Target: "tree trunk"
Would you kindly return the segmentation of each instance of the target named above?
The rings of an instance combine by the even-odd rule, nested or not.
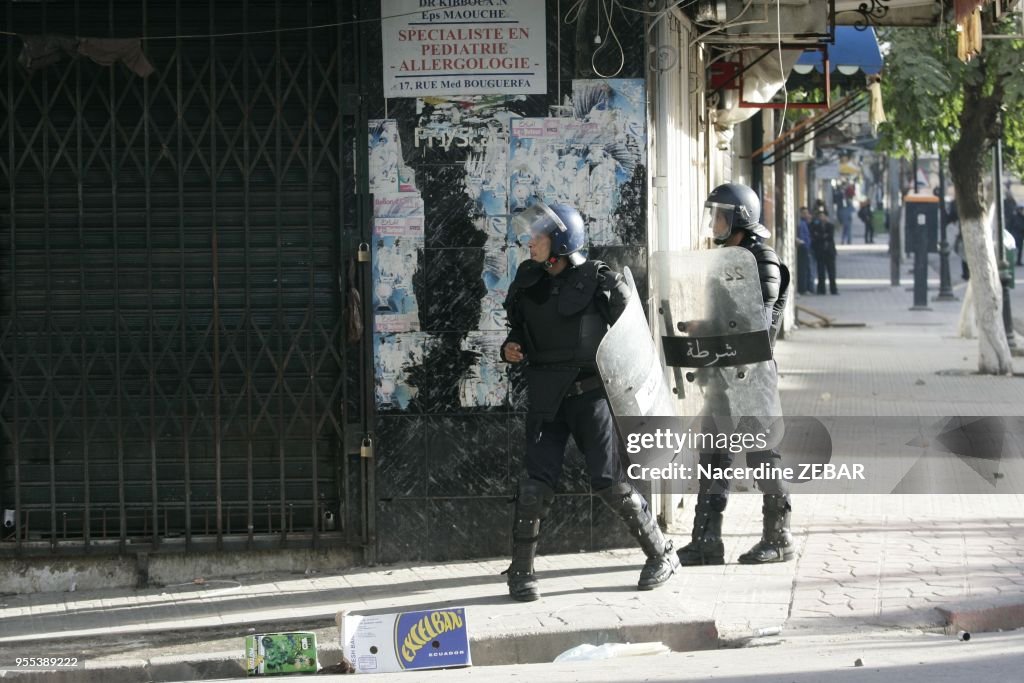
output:
[[[998,83],[991,94],[984,94],[982,85],[967,83],[964,87],[964,102],[960,117],[960,137],[950,150],[950,174],[954,184],[965,254],[970,270],[970,278],[979,342],[978,368],[981,374],[1012,374],[1012,359],[1002,319],[1002,288],[999,280],[993,231],[990,227],[994,212],[985,220],[982,196],[982,179],[985,172],[986,153],[1001,133],[998,123],[998,112],[1003,99],[1003,91]],[[979,57],[983,71],[987,70],[983,57]]]
[[[1002,287],[999,280],[996,258],[996,246],[991,227],[994,216],[994,210],[989,213],[988,220],[980,221],[961,216],[961,224],[964,228],[964,245],[970,272],[970,279],[979,343],[979,355],[978,362],[979,372],[986,374],[1011,374],[1013,370],[1011,354],[1006,337],[1002,314]]]
[[[967,339],[974,339],[976,335],[975,326],[975,312],[973,304],[973,290],[970,279],[965,290],[958,328],[960,337]]]

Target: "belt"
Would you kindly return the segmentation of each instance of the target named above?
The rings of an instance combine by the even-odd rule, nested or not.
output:
[[[577,396],[603,387],[603,384],[599,376],[595,376],[582,380],[574,381],[566,392],[565,396]]]

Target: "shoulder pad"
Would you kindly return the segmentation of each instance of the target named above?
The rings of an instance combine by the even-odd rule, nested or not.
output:
[[[776,251],[771,247],[762,243],[757,243],[750,246],[749,249],[753,254],[758,263],[769,263],[781,265],[781,261]]]
[[[598,269],[603,263],[589,260],[579,266],[574,267],[566,276],[566,280],[559,299],[558,311],[564,315],[572,315],[581,311],[591,302],[598,287]]]

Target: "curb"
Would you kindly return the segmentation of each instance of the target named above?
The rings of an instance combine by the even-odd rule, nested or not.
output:
[[[715,649],[720,645],[717,627],[713,620],[684,621],[626,624],[604,628],[578,629],[534,632],[515,632],[477,639],[471,639],[472,658],[475,666],[487,666],[553,662],[558,655],[571,648],[584,643],[599,645],[610,642],[633,643],[661,641],[673,652]]]
[[[474,667],[552,662],[557,655],[577,645],[588,643],[597,645],[609,642],[641,642],[660,641],[676,652],[715,649],[719,647],[718,629],[710,619],[688,622],[662,622],[642,624],[627,624],[604,628],[508,633],[470,640]],[[241,638],[238,650],[189,655],[158,655],[150,658],[115,660],[64,670],[14,670],[0,671],[0,679],[38,681],[43,675],[48,683],[169,683],[173,681],[199,680],[246,677]],[[342,650],[336,642],[318,643],[319,664],[324,667],[338,663],[342,657]]]
[[[1016,630],[1024,627],[1024,602],[996,605],[977,608],[936,608],[944,620],[943,627],[947,635],[952,635],[962,631],[973,633]]]
[[[187,630],[190,635],[221,639],[237,636],[242,638],[253,633],[273,633],[299,631],[316,631],[337,627],[333,617],[325,615],[314,615],[304,619],[295,617],[280,619],[267,618],[258,620],[199,625]],[[134,631],[120,630],[112,633],[108,632],[101,636],[116,639],[126,639],[135,638],[147,641],[150,648],[159,649],[169,645],[180,644],[180,640],[175,633],[173,639],[168,641],[166,629],[140,627]],[[0,641],[0,655],[6,648],[25,647],[37,647],[41,644],[52,645],[53,634],[46,633],[16,640]],[[85,634],[61,635],[60,640],[61,645],[70,646],[76,643],[85,643],[94,642],[98,635],[91,633]]]

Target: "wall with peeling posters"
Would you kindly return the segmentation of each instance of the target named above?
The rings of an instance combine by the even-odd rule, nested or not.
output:
[[[549,1],[546,8],[547,94],[466,94],[383,99],[383,88],[368,128],[371,190],[374,194],[373,259],[373,339],[375,364],[378,558],[382,561],[444,560],[508,555],[511,547],[512,494],[522,471],[525,397],[520,375],[499,360],[499,349],[506,333],[503,301],[517,267],[529,254],[511,231],[511,218],[532,196],[575,204],[588,222],[588,257],[604,260],[618,270],[629,265],[642,288],[647,272],[646,233],[647,140],[643,16],[622,10],[614,16],[615,36],[623,46],[622,59],[610,35],[594,56],[598,2],[566,19],[567,3]],[[590,495],[582,458],[573,445],[541,543],[541,553],[570,552],[633,544],[620,521]]]

